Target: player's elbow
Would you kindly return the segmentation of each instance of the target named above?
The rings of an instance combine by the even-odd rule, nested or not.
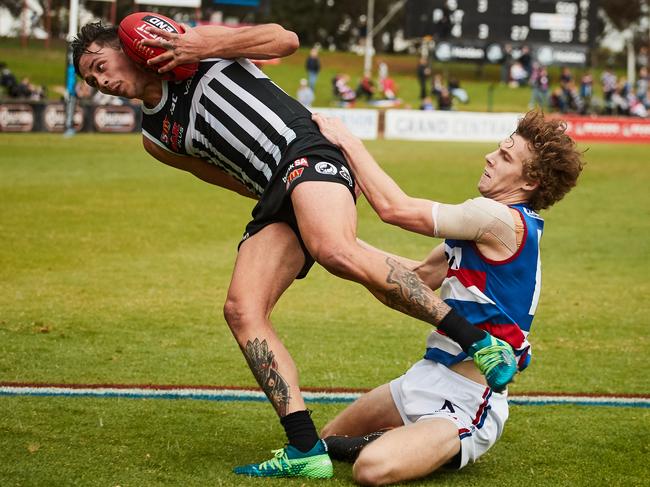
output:
[[[377,203],[374,208],[380,219],[384,222],[392,225],[401,226],[403,223],[404,217],[407,212],[403,203],[398,201],[385,200]]]
[[[281,30],[281,46],[280,48],[282,52],[280,56],[287,56],[292,54],[299,48],[300,44],[298,36],[295,32],[287,30],[280,26],[278,26]]]

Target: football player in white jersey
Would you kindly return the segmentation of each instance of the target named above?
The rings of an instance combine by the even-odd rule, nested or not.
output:
[[[379,166],[361,142],[337,119],[326,118],[316,113],[313,117],[326,137],[343,151],[365,196],[383,221],[417,233],[447,239],[421,262],[390,256],[414,272],[432,289],[441,289],[441,298],[475,325],[510,343],[517,355],[517,365],[521,371],[530,362],[530,347],[527,337],[538,300],[541,281],[539,245],[544,222],[535,211],[547,208],[562,198],[575,184],[583,166],[582,155],[565,131],[565,124],[532,111],[520,120],[514,133],[487,155],[478,184],[480,196],[460,204],[447,204],[408,196]],[[336,417],[321,432],[332,458],[354,462],[353,478],[363,485],[384,485],[422,477],[443,466],[458,469],[475,460],[494,444],[501,434],[508,415],[507,392],[500,393],[488,387],[485,379],[458,346],[436,330],[428,336],[425,358],[414,364],[404,375],[365,394]]]

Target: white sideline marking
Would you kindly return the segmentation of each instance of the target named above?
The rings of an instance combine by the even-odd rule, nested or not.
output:
[[[110,397],[158,399],[189,399],[223,401],[267,401],[266,397],[261,391],[248,389],[208,388],[177,387],[171,388],[139,387],[77,386],[23,385],[1,385],[0,396],[48,396],[87,397],[106,398]],[[650,396],[629,397],[617,396],[533,394],[523,394],[519,395],[509,395],[508,402],[514,405],[577,405],[650,408]],[[321,391],[317,392],[303,391],[303,397],[306,402],[321,403],[349,403],[358,398],[362,392],[352,392]]]

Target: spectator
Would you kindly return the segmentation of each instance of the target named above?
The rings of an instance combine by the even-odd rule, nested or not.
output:
[[[510,68],[510,82],[509,86],[513,88],[520,87],[525,85],[528,78],[528,74],[520,62],[516,60]]]
[[[354,90],[349,86],[349,75],[341,73],[336,75],[333,79],[333,88],[335,97],[338,99],[343,106],[350,106],[355,102],[356,98],[356,94]]]
[[[460,87],[460,83],[458,79],[453,78],[449,80],[448,87],[449,92],[451,96],[457,99],[462,103],[466,103],[469,101],[469,97],[467,93],[464,89]]]
[[[15,76],[7,66],[5,62],[0,62],[0,86],[4,88],[8,96],[12,96],[11,94],[15,88],[16,85],[18,84]]]
[[[646,108],[650,108],[650,101],[648,98],[648,91],[650,82],[650,78],[648,75],[648,68],[644,66],[639,69],[638,77],[636,85],[636,96],[640,103],[642,103]]]
[[[648,117],[648,109],[644,105],[637,97],[633,97],[633,99],[631,102],[629,112],[630,115],[639,117],[644,118]]]
[[[75,92],[76,96],[80,103],[90,103],[93,101],[93,97],[97,91],[92,88],[86,82],[82,80],[78,80],[75,85]]]
[[[435,97],[437,98],[440,94],[444,86],[443,76],[439,73],[435,73],[433,76],[432,83],[431,94]]]
[[[437,100],[438,104],[438,110],[448,111],[452,109],[452,97],[447,87],[443,87],[439,95]]]
[[[503,57],[501,60],[501,82],[506,85],[508,85],[510,81],[510,71],[513,60],[512,55],[512,46],[509,44],[505,44],[504,49]]]
[[[529,48],[526,44],[521,48],[521,52],[518,61],[526,73],[526,81],[529,79],[532,72],[532,59]]]
[[[27,99],[31,98],[32,92],[32,85],[28,77],[24,77],[18,84],[13,87],[13,91],[9,94],[14,98]]]
[[[628,81],[625,77],[621,77],[617,84],[615,89],[610,98],[611,104],[611,113],[619,115],[629,115],[630,105],[630,100],[629,96],[631,92]]]
[[[562,113],[567,113],[567,103],[565,99],[564,93],[561,87],[555,87],[552,92],[549,100],[551,108]]]
[[[561,68],[560,82],[561,88],[567,92],[569,88],[569,84],[573,81],[573,76],[571,71],[570,68],[569,68],[565,66]]]
[[[564,94],[567,105],[568,110],[578,113],[584,113],[584,104],[582,99],[579,94],[579,92],[575,83],[572,79],[562,90]]]
[[[309,85],[307,79],[300,79],[300,84],[298,89],[296,99],[306,107],[311,107],[314,101],[315,96],[313,91]]]
[[[546,67],[543,66],[538,63],[534,63],[531,75],[530,82],[532,90],[531,93],[531,98],[529,102],[529,109],[534,108],[537,104],[543,111],[548,105],[549,79]]]
[[[383,97],[388,100],[397,100],[397,86],[394,80],[389,77],[385,77],[381,85],[382,93]]]
[[[385,61],[381,60],[380,60],[378,64],[378,80],[379,86],[382,91],[384,90],[383,85],[383,81],[387,78],[389,74],[389,70],[388,66]]]
[[[591,71],[588,70],[582,73],[582,78],[580,78],[580,95],[587,105],[591,102],[591,98],[594,93],[594,78],[591,74]]]
[[[614,109],[612,101],[612,98],[616,90],[617,84],[617,77],[611,70],[608,66],[602,73],[600,79],[602,88],[605,107],[605,112],[610,115]]]
[[[420,107],[421,110],[428,111],[434,110],[433,101],[431,97],[427,96],[422,99],[422,101]]]
[[[420,88],[420,99],[424,99],[427,95],[427,81],[431,75],[431,71],[429,65],[428,59],[424,56],[420,58],[417,69],[417,77],[419,82]]]
[[[308,83],[310,89],[315,93],[315,87],[320,70],[321,69],[321,65],[318,53],[318,47],[316,46],[310,50],[310,53],[306,61],[306,67]]]
[[[373,97],[375,92],[375,88],[374,83],[370,76],[370,75],[367,71],[360,81],[356,93],[356,97],[365,97],[366,101],[370,101]]]

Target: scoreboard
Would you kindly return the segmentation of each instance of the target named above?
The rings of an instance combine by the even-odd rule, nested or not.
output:
[[[592,46],[598,33],[597,0],[410,0],[406,8],[406,38],[431,36],[436,42],[436,55],[443,60],[453,59],[498,62],[503,58],[505,45],[510,44],[516,51],[526,44],[544,64],[582,64],[586,62],[588,49]]]

